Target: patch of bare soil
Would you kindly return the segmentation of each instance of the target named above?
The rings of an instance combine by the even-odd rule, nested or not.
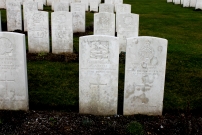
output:
[[[115,135],[122,135],[129,134],[128,126],[131,121],[135,121],[139,122],[142,126],[144,130],[144,134],[149,135],[186,135],[190,134],[197,135],[202,135],[202,116],[196,116],[181,114],[175,115],[165,114],[162,116],[144,116],[140,115],[126,116],[120,115],[108,116],[104,116],[84,115],[72,112],[50,111],[36,111],[32,110],[27,112],[15,111],[0,111],[0,134],[23,134],[27,135],[43,134],[72,135],[76,134],[83,135],[102,135],[106,134]]]

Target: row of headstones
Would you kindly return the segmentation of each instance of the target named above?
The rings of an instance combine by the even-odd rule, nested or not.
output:
[[[113,115],[117,114],[118,88],[119,51],[119,45],[118,38],[112,36],[92,35],[90,36],[84,36],[79,38],[79,112],[84,114],[107,115]],[[124,100],[124,106],[123,111],[124,115],[140,114],[155,115],[162,115],[165,75],[167,48],[167,40],[162,38],[150,37],[144,37],[135,37],[127,38],[125,73]],[[0,74],[0,110],[29,110],[28,95],[27,68],[26,61],[25,35],[11,32],[0,32],[0,48],[1,46],[0,57],[1,61],[0,66],[1,69]]]
[[[184,6],[182,7],[195,7],[195,9],[202,9],[202,0],[167,0],[167,2],[173,2],[175,4],[180,4]]]
[[[52,13],[52,47],[53,53],[69,52],[73,52],[73,39],[72,26],[73,24],[73,32],[85,32],[85,5],[77,3],[77,4],[73,3],[71,9],[73,14],[66,12],[56,12]],[[41,11],[37,11],[37,4],[34,2],[24,2],[24,30],[27,30],[27,23],[28,25],[28,40],[29,52],[33,53],[40,52],[50,52],[49,43],[49,34],[48,13]],[[139,16],[131,13],[131,5],[127,4],[119,4],[117,7],[116,22],[116,26],[117,35],[120,40],[120,51],[125,51],[126,42],[126,38],[134,36],[138,36],[139,24]],[[100,14],[95,14],[94,20],[94,35],[108,35],[115,36],[115,17],[114,13],[98,13]],[[20,4],[17,2],[11,2],[7,2],[7,15],[8,31],[12,31],[22,26],[20,17],[21,11]],[[114,5],[108,5],[112,10]],[[101,8],[100,8],[102,12],[107,11]],[[27,22],[28,15],[30,20]]]

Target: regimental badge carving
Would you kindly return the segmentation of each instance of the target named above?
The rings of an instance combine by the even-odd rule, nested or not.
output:
[[[90,48],[91,46],[90,51],[90,59],[93,60],[108,60],[109,58],[109,42],[107,41],[93,41],[91,42],[90,43]]]
[[[0,55],[11,56],[13,55],[14,47],[12,43],[9,39],[2,37],[0,37]]]
[[[35,24],[39,23],[43,23],[44,19],[44,15],[40,13],[34,13],[33,18],[32,16],[33,20],[33,23],[37,23]]]

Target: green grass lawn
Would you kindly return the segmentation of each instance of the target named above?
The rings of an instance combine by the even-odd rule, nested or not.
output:
[[[132,4],[132,13],[140,14],[139,36],[154,36],[168,39],[168,49],[164,98],[164,111],[176,111],[181,110],[185,111],[187,108],[193,110],[202,109],[202,11],[195,11],[194,8],[184,8],[180,5],[175,5],[171,3],[166,3],[166,0],[124,0],[124,3]],[[43,60],[45,61],[28,61],[28,77],[29,95],[30,109],[51,109],[70,110],[74,109],[78,112],[79,90],[79,62],[53,62]],[[124,76],[125,64],[121,61],[119,69],[119,113],[122,113],[122,107],[124,83]],[[86,15],[86,26],[90,29],[84,34],[92,34],[92,29],[91,29],[93,22],[93,13],[88,12]],[[83,34],[74,34],[74,52],[79,53],[79,35]],[[2,10],[2,19],[4,23],[6,20],[5,10]],[[44,9],[50,12],[50,7],[45,7]]]

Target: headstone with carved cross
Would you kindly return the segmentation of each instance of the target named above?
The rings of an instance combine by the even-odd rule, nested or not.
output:
[[[7,0],[6,2],[6,6],[7,22],[7,30],[10,31],[18,30],[22,30],[22,22],[21,7],[21,3],[19,2],[14,1],[10,0]]]
[[[118,39],[117,37],[100,35],[94,35],[88,36],[80,37],[79,42],[79,99],[79,112],[84,114],[105,115],[113,115],[117,114],[118,88],[118,78],[119,56],[119,50]]]
[[[79,32],[85,32],[85,4],[83,3],[71,3],[71,8],[72,16],[73,20],[72,18],[73,24],[73,31],[74,33]]]
[[[115,36],[115,15],[114,13],[110,13],[104,12],[102,13],[95,13],[94,16],[94,35],[104,35]]]
[[[166,65],[167,47],[168,41],[165,39],[153,37],[148,37],[137,37],[127,38],[126,60],[125,73],[124,96],[124,109],[123,111],[124,115],[142,114],[149,115],[162,115],[163,103],[164,89],[165,75]]]
[[[49,27],[48,16],[48,12],[42,11],[33,11],[30,13],[30,17],[28,19],[28,49],[30,53],[37,53],[44,52],[48,53],[50,51],[49,42]]]
[[[72,20],[72,14],[71,12],[63,11],[60,11],[56,12],[52,12],[51,15],[52,33],[52,53],[56,53],[73,52],[73,37]]]
[[[28,89],[27,76],[26,55],[25,35],[23,34],[8,32],[0,32],[0,70],[0,110],[28,110],[29,106],[28,105]]]

